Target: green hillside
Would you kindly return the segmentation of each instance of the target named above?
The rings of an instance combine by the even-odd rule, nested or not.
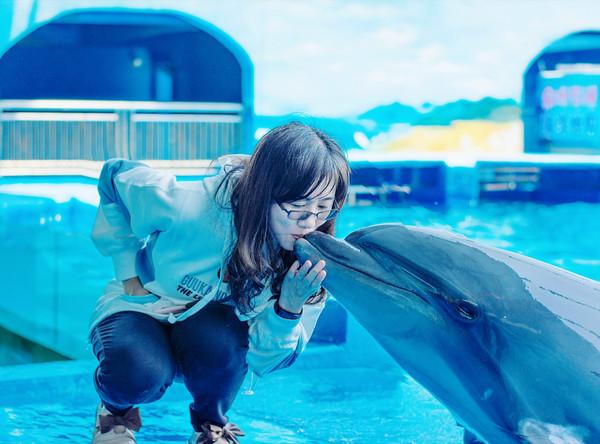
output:
[[[363,133],[369,138],[379,134],[388,132],[393,125],[401,124],[418,125],[447,125],[456,120],[477,120],[510,121],[520,119],[520,106],[514,99],[498,99],[490,97],[486,97],[478,101],[460,100],[436,106],[429,104],[425,107],[428,111],[421,111],[414,107],[397,102],[390,104],[378,106],[354,117],[342,117],[338,118],[311,116],[303,114],[291,114],[275,116],[256,115],[254,121],[255,128],[265,128],[269,129],[281,124],[295,120],[318,127],[337,140],[346,149],[359,147],[354,139],[355,133],[359,132]]]

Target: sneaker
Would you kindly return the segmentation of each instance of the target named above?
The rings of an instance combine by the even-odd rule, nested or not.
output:
[[[114,415],[109,412],[102,403],[97,407],[95,429],[92,444],[137,444],[133,432],[139,430],[142,424],[139,412],[139,408],[132,408],[124,416]]]
[[[188,440],[188,444],[240,444],[237,436],[244,436],[244,434],[238,426],[232,423],[228,423],[223,427],[206,422],[201,425],[201,431],[193,433]]]

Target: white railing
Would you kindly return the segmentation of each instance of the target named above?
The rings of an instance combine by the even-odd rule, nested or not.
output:
[[[243,106],[237,103],[107,101],[71,100],[0,100],[0,160],[65,160],[69,159],[102,160],[112,157],[121,157],[133,159],[162,159],[167,160],[212,159],[224,154],[242,151],[242,122]]]

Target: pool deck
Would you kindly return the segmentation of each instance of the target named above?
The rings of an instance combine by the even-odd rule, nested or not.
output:
[[[352,166],[359,167],[370,165],[389,166],[397,164],[427,165],[440,162],[449,167],[474,167],[482,163],[504,163],[510,165],[526,165],[535,164],[555,166],[578,165],[600,166],[600,155],[570,154],[534,154],[528,153],[501,155],[493,154],[436,153],[415,151],[411,152],[371,152],[354,150],[348,153],[348,158]],[[0,176],[59,176],[64,175],[97,178],[102,167],[103,161],[73,160],[0,160]],[[177,175],[186,176],[200,176],[210,174],[215,171],[211,166],[212,160],[141,160],[149,165],[156,168],[172,171]]]
[[[292,368],[258,379],[248,375],[228,415],[247,433],[242,442],[250,444],[272,442],[292,444],[306,444],[318,442],[383,442],[424,442],[435,444],[462,443],[462,431],[446,409],[396,365],[383,367],[365,360],[357,367],[345,367],[343,361],[321,363],[319,357],[306,351]],[[94,390],[92,377],[96,362],[87,360],[22,366],[0,370],[0,389],[4,390],[0,402],[0,434],[2,443],[90,442],[98,397]],[[159,401],[141,406],[144,426],[138,434],[139,442],[163,444],[185,442],[191,430],[187,415],[190,397],[183,384],[175,383]],[[323,357],[331,352],[319,353]]]
[[[0,177],[31,176],[79,176],[98,179],[104,161],[72,160],[0,160]],[[211,164],[211,160],[170,161],[157,160],[142,161],[153,167],[164,170],[171,171],[175,174],[183,176],[202,176],[214,173],[216,170]]]

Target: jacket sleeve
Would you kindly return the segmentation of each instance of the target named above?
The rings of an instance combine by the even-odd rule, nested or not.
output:
[[[100,196],[100,203],[92,233],[92,240],[101,254],[112,257],[117,280],[124,280],[136,276],[135,263],[136,254],[147,236],[158,231],[166,231],[171,225],[177,213],[175,206],[176,181],[173,176],[153,169],[142,163],[119,159],[111,159],[104,164],[99,178],[98,189]]]
[[[270,300],[264,310],[255,317],[249,320],[249,349],[247,357],[248,363],[253,372],[261,376],[292,365],[305,348],[313,332],[319,317],[325,306],[325,300],[316,304],[304,304],[302,316],[298,319],[284,319],[274,311],[274,300]]]

